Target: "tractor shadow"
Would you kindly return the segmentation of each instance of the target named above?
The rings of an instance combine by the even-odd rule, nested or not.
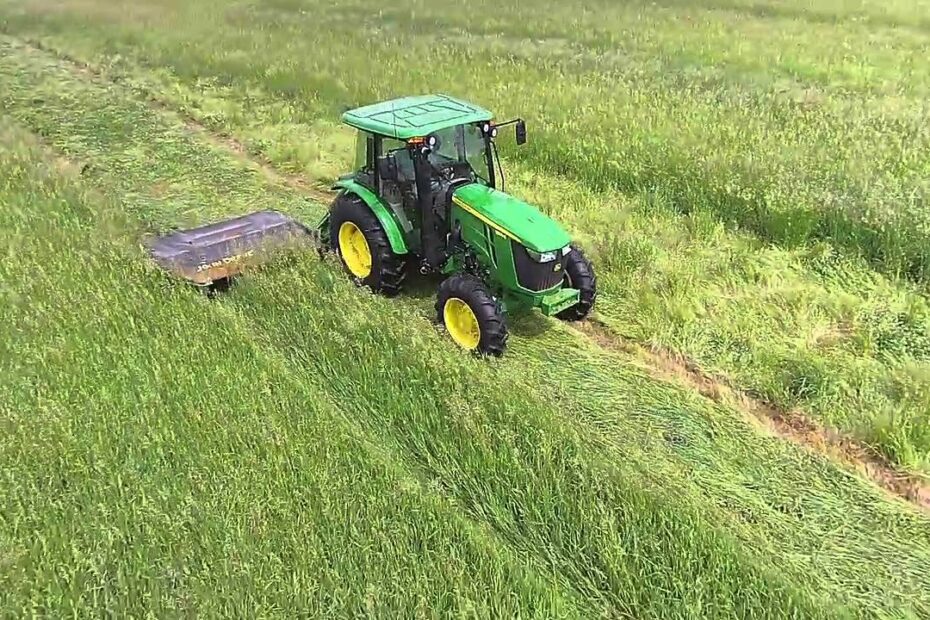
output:
[[[434,322],[436,318],[435,304],[438,288],[444,277],[435,274],[425,275],[419,274],[414,270],[410,270],[404,282],[402,290],[398,296],[401,300],[407,300],[415,306],[417,314],[430,322]]]
[[[397,299],[411,302],[411,310],[428,321],[435,322],[436,317],[435,302],[438,289],[445,276],[434,274],[424,275],[410,269],[404,282],[403,288]],[[524,311],[507,315],[507,325],[510,333],[522,338],[531,338],[540,336],[551,330],[554,324],[552,319],[548,319],[536,311]],[[217,300],[234,290],[243,274],[233,277],[221,278],[207,285],[196,287],[207,299]],[[342,265],[333,260],[329,265],[335,269],[341,269]],[[278,259],[287,262],[283,256]]]
[[[404,283],[403,289],[399,296],[414,302],[423,318],[433,321],[436,317],[435,303],[438,289],[445,277],[437,274],[422,275],[412,269],[408,274]],[[509,332],[519,337],[531,338],[540,336],[553,329],[553,319],[548,319],[539,312],[534,310],[509,314],[507,318],[507,324]]]
[[[508,317],[508,328],[511,333],[524,338],[532,338],[541,336],[553,329],[553,320],[544,316],[539,312],[534,310],[513,315]]]
[[[401,296],[416,300],[425,303],[435,301],[439,286],[445,278],[443,276],[435,274],[423,275],[418,273],[414,270],[410,270],[404,281]]]

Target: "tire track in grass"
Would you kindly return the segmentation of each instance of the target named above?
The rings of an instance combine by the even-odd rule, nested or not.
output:
[[[747,425],[726,405],[719,405],[686,387],[663,381],[661,389],[679,393],[679,397],[659,399],[645,388],[627,395],[608,388],[637,366],[626,353],[587,349],[587,340],[556,324],[548,335],[521,337],[511,355],[530,379],[553,381],[556,405],[583,425],[596,430],[596,442],[604,444],[616,460],[639,460],[648,480],[653,480],[681,498],[700,496],[699,504],[715,507],[725,514],[721,527],[738,534],[746,546],[760,552],[801,582],[817,583],[816,589],[864,593],[861,583],[876,589],[860,601],[879,593],[912,608],[915,617],[928,613],[930,598],[924,567],[928,559],[926,515],[897,499],[890,501],[884,492],[829,459]],[[649,370],[639,365],[637,373],[651,377]],[[894,537],[875,534],[896,529]]]
[[[573,327],[601,347],[631,355],[641,363],[642,368],[656,378],[688,387],[709,399],[742,413],[748,419],[760,424],[763,428],[779,437],[796,443],[816,453],[823,454],[856,471],[892,495],[903,498],[930,515],[930,484],[923,478],[900,469],[871,447],[831,428],[820,424],[799,410],[785,410],[759,399],[736,387],[726,377],[713,375],[700,368],[694,361],[662,347],[649,347],[618,334],[611,328],[595,317]]]
[[[716,402],[725,404],[775,435],[803,446],[816,453],[823,454],[853,470],[894,496],[902,498],[930,515],[930,483],[925,478],[897,467],[868,445],[848,435],[819,423],[799,410],[785,410],[757,398],[733,385],[727,378],[706,373],[692,360],[672,350],[647,345],[619,334],[595,318],[571,327],[599,347],[625,353],[637,359],[650,374],[659,379],[685,386]],[[320,180],[309,180],[304,176],[280,171],[265,158],[250,152],[247,146],[233,136],[217,134],[194,116],[180,109],[167,99],[148,89],[135,85],[124,85],[121,80],[103,70],[33,38],[23,39],[7,35],[7,39],[15,46],[53,57],[74,73],[85,78],[122,85],[157,109],[180,119],[188,130],[213,145],[227,151],[249,167],[258,171],[270,181],[297,191],[325,206],[337,195]]]

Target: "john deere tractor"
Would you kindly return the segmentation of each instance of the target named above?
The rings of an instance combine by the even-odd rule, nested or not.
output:
[[[359,284],[389,296],[399,293],[409,270],[445,275],[437,293],[436,318],[460,347],[483,354],[501,355],[507,342],[507,313],[535,308],[569,322],[586,318],[596,298],[596,279],[591,265],[563,228],[536,208],[502,191],[505,177],[497,156],[496,141],[500,127],[514,125],[517,145],[526,143],[526,123],[521,119],[496,124],[488,110],[445,95],[404,97],[350,110],[341,119],[358,131],[355,170],[339,178],[334,187],[340,191],[318,229],[325,246],[338,253],[349,275]]]

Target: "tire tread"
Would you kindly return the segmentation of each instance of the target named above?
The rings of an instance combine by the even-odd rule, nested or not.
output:
[[[443,311],[445,303],[449,298],[456,297],[468,303],[478,319],[481,331],[481,338],[476,352],[486,355],[500,356],[504,353],[509,335],[505,316],[499,304],[483,281],[471,274],[459,273],[450,276],[440,284],[437,297],[436,308],[436,321],[443,324]]]
[[[372,254],[372,273],[364,279],[355,278],[359,284],[368,286],[375,292],[392,298],[400,293],[407,273],[405,257],[395,254],[391,248],[384,228],[369,207],[357,195],[341,192],[334,201],[331,207],[330,226],[330,245],[338,254],[338,231],[343,222],[351,221],[357,225],[365,236]]]
[[[567,285],[580,290],[580,298],[578,303],[558,313],[557,318],[566,321],[580,321],[586,318],[593,308],[597,295],[597,281],[593,266],[580,248],[573,245],[568,255],[565,270]]]

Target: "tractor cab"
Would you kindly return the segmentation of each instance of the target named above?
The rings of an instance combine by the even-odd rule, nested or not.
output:
[[[382,150],[376,156],[376,166],[379,170],[381,180],[404,182],[415,182],[415,159],[413,151],[418,147],[426,146],[428,150],[425,154],[426,162],[430,166],[425,170],[430,177],[463,179],[493,186],[494,170],[490,157],[491,147],[483,134],[482,125],[470,123],[443,128],[432,133],[421,142],[414,140],[413,142],[403,141],[390,137],[382,138]]]
[[[540,308],[544,314],[570,319],[584,318],[594,303],[593,270],[562,227],[537,208],[498,189],[504,178],[497,154],[496,140],[501,127],[514,124],[517,145],[526,143],[526,127],[522,118],[496,124],[489,110],[442,94],[402,98],[348,110],[342,121],[358,130],[355,170],[339,178],[334,187],[341,192],[318,229],[356,281],[388,295],[399,291],[409,265],[416,265],[421,274],[438,273],[448,276],[448,289],[470,299],[458,297],[470,310],[451,304],[465,315],[462,330],[456,331],[454,316],[440,316],[456,341],[465,348],[493,354],[502,351],[506,332],[502,316],[508,308]],[[460,289],[466,280],[471,283],[468,294]]]
[[[372,189],[378,189],[377,180],[415,182],[415,150],[425,151],[426,161],[430,166],[426,173],[465,177],[493,185],[492,147],[490,141],[492,129],[490,111],[446,96],[424,96],[403,98],[367,106],[348,111],[343,116],[343,122],[359,130],[356,157],[357,170],[374,173]]]
[[[403,98],[350,110],[343,115],[344,122],[358,130],[355,172],[349,175],[380,198],[403,226],[412,250],[420,256],[423,271],[438,271],[449,257],[444,247],[446,237],[450,232],[451,190],[472,183],[494,188],[501,173],[495,168],[496,146],[494,142],[499,128],[492,120],[492,114],[481,107],[450,97],[440,95]],[[518,143],[525,143],[525,123],[519,119],[511,122],[517,126]]]

